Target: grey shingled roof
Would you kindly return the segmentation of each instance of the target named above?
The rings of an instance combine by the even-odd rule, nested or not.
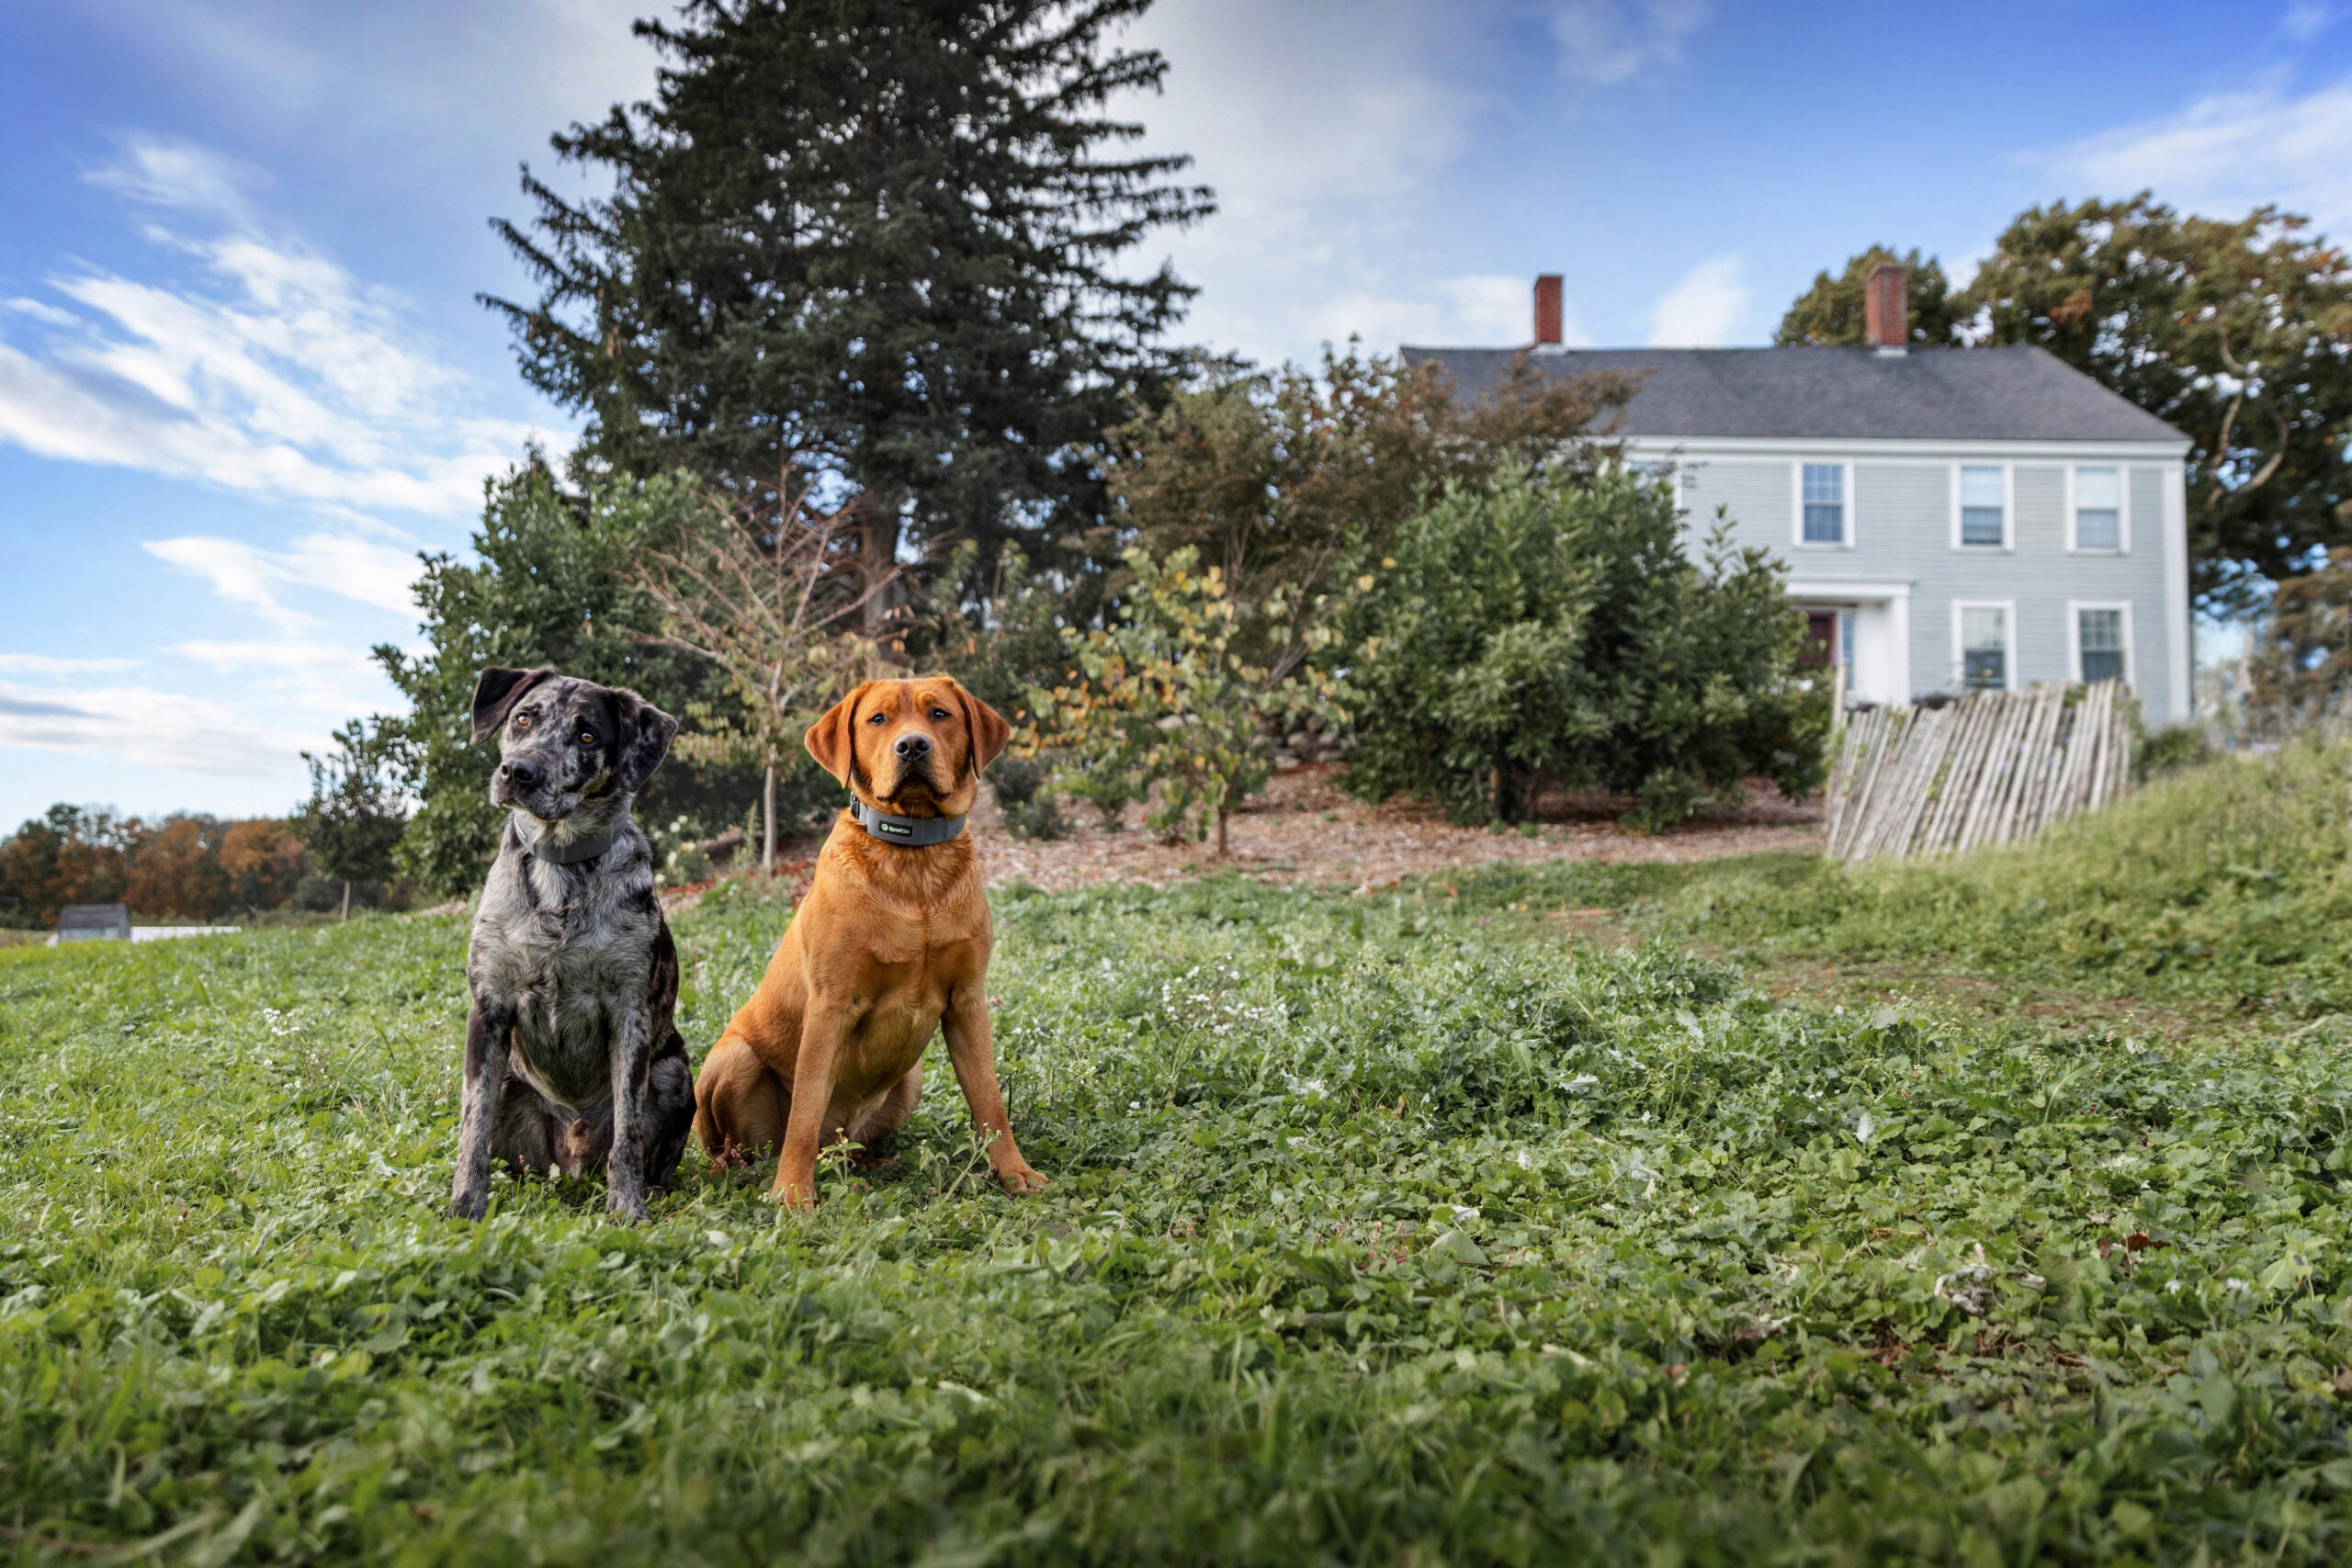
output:
[[[1574,377],[1594,372],[1646,373],[1613,433],[1630,436],[1940,440],[2181,442],[2183,434],[2038,347],[1914,348],[1903,355],[1882,355],[1871,348],[1578,349],[1527,355],[1530,363],[1549,377]],[[1523,350],[1405,346],[1399,351],[1409,362],[1440,362],[1466,399],[1481,397],[1501,382]]]

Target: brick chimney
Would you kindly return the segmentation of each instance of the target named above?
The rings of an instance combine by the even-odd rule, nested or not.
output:
[[[1563,279],[1561,275],[1544,274],[1535,279],[1533,296],[1534,345],[1539,350],[1560,351],[1563,347]]]
[[[1873,266],[1866,278],[1865,312],[1866,342],[1883,354],[1904,354],[1908,344],[1907,283],[1905,267],[1898,264],[1883,263]]]

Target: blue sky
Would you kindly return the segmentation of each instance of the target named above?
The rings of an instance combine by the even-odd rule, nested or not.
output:
[[[300,755],[346,716],[395,705],[367,649],[416,639],[407,592],[418,549],[463,549],[482,482],[537,436],[560,447],[571,424],[522,388],[497,324],[472,298],[522,288],[484,220],[518,213],[517,164],[550,172],[546,134],[650,86],[650,56],[627,31],[643,0],[427,0],[397,7],[166,0],[17,0],[0,68],[0,830],[61,798],[139,811],[282,812],[303,793]],[[1534,273],[1565,273],[1570,337],[1590,343],[1757,344],[1815,271],[1874,241],[1936,251],[1963,276],[2009,215],[2031,201],[2153,188],[2181,207],[2231,214],[2270,200],[2352,231],[2352,4],[1732,5],[1728,0],[1164,0],[1136,34],[1170,57],[1168,92],[1135,105],[1154,146],[1193,152],[1224,210],[1162,248],[1202,290],[1187,335],[1262,359],[1311,355],[1320,342],[1361,333],[1368,344],[1524,342]]]

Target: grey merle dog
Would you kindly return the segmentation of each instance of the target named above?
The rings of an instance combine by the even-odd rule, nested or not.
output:
[[[689,1060],[673,1018],[678,982],[677,953],[654,890],[650,845],[631,817],[632,798],[663,759],[677,722],[635,694],[538,669],[488,668],[481,675],[472,702],[474,744],[497,735],[500,753],[490,796],[509,814],[473,924],[467,970],[472,1001],[467,1033],[459,1145],[450,1213],[472,1220],[485,1213],[491,1161],[577,1176],[599,1162],[606,1168],[609,1209],[636,1222],[647,1219],[646,1192],[667,1183],[680,1157],[695,1113]]]

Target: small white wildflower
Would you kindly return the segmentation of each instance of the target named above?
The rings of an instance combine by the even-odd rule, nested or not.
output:
[[[2234,1277],[2231,1277],[2224,1280],[2224,1289],[2226,1292],[2233,1294],[2246,1293],[2251,1288],[2247,1280]]]
[[[1866,1146],[1870,1144],[1877,1125],[1869,1112],[1865,1111],[1859,1117],[1854,1133],[1859,1142]]]
[[[2179,1279],[2176,1278],[2166,1281],[2166,1291],[2171,1293],[2177,1293],[2182,1288],[2182,1282]]]
[[[1533,1162],[1526,1149],[1518,1150],[1515,1156],[1515,1162],[1521,1169],[1532,1169]]]

